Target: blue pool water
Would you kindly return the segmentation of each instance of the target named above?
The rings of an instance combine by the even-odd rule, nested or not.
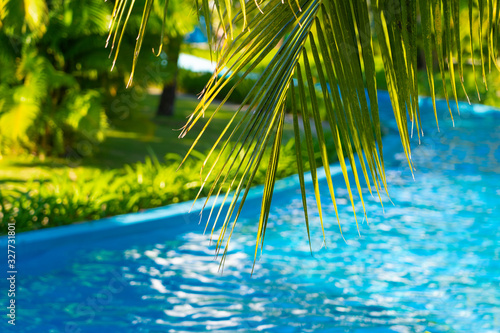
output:
[[[388,119],[384,144],[389,189],[394,206],[387,201],[383,212],[377,199],[365,194],[368,222],[361,223],[358,236],[345,188],[339,175],[334,176],[345,240],[340,237],[332,205],[327,202],[328,188],[323,180],[327,248],[322,247],[322,237],[316,212],[312,211],[312,257],[309,251],[298,185],[276,191],[263,254],[259,257],[254,275],[250,277],[258,218],[257,204],[248,205],[236,227],[223,275],[218,271],[219,263],[214,257],[214,252],[195,216],[187,214],[176,221],[144,228],[128,235],[116,236],[112,230],[105,231],[107,240],[87,240],[86,236],[65,244],[54,242],[49,247],[19,258],[16,332],[275,332],[477,332],[500,332],[500,113],[481,107],[464,107],[453,129],[441,102],[439,110],[441,132],[437,132],[429,101],[423,98],[421,111],[426,135],[420,145],[414,144],[413,157],[416,169],[414,182],[400,150],[400,142],[393,125]],[[383,118],[390,119],[390,109],[382,94]],[[2,291],[0,297],[4,305],[8,296]],[[308,198],[313,208],[314,198],[311,190]],[[8,327],[5,317],[0,327]],[[2,282],[2,290],[8,287]]]

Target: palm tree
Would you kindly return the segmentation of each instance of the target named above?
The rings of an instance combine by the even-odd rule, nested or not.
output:
[[[309,227],[303,173],[305,159],[310,163],[317,205],[321,219],[321,205],[310,122],[314,122],[318,134],[319,148],[326,174],[331,199],[335,207],[334,187],[331,180],[324,134],[317,101],[315,84],[319,86],[326,106],[329,131],[332,135],[353,208],[354,204],[347,168],[350,164],[360,199],[363,204],[360,180],[364,179],[370,192],[376,192],[379,197],[387,188],[383,157],[375,75],[375,50],[380,50],[389,93],[407,161],[412,171],[410,137],[414,127],[418,137],[422,136],[418,103],[417,60],[417,38],[421,39],[426,64],[437,61],[447,102],[451,93],[457,102],[456,78],[463,85],[463,66],[466,56],[473,59],[479,53],[484,82],[486,68],[497,65],[499,5],[491,0],[471,0],[464,4],[457,0],[323,0],[213,1],[195,1],[204,17],[212,49],[216,51],[217,69],[207,84],[198,106],[183,128],[180,137],[184,137],[202,117],[220,90],[234,78],[238,79],[233,89],[267,56],[273,55],[271,61],[247,95],[237,112],[245,112],[240,121],[235,116],[230,120],[205,159],[213,158],[216,146],[221,148],[214,161],[223,165],[219,173],[212,176],[213,164],[202,171],[205,182],[210,176],[215,179],[209,196],[223,196],[228,208],[217,243],[218,254],[224,247],[223,258],[259,162],[268,163],[268,167],[255,251],[263,244],[278,164],[287,102],[292,106],[297,162],[307,231]],[[433,69],[429,64],[427,71],[436,115]],[[470,44],[464,45],[460,26],[468,23]],[[460,9],[464,5],[469,11],[469,22],[460,22]],[[148,0],[145,7],[142,25],[146,25],[153,0]],[[273,153],[268,161],[262,161],[263,151],[270,148]],[[231,150],[231,158],[221,161],[220,154],[225,150]],[[305,130],[305,143],[300,142],[299,121]],[[141,32],[136,48],[136,59],[144,36]],[[302,156],[301,144],[307,145],[307,156]],[[126,0],[117,0],[117,6],[126,7]],[[422,32],[417,35],[417,22],[421,22]],[[446,76],[451,80],[451,92],[446,85]],[[194,142],[193,148],[203,135],[203,129]],[[219,105],[218,110],[231,94],[232,89]],[[355,164],[355,153],[359,157],[360,167]],[[118,26],[121,20],[115,17],[112,23]],[[234,175],[238,169],[244,170],[240,177]],[[210,125],[212,117],[206,121],[205,128]],[[218,214],[211,210],[209,218]],[[229,144],[234,138],[238,145]]]
[[[104,47],[109,28],[107,22],[112,12],[113,5],[100,0],[59,0],[55,1],[37,0],[26,2],[14,0],[0,0],[0,97],[0,152],[30,151],[39,155],[46,154],[64,156],[77,159],[90,154],[103,139],[108,123],[124,115],[123,108],[113,106],[117,90],[122,88],[130,70],[130,59],[123,57],[113,64],[115,70],[110,72],[111,60],[105,60],[109,53]],[[120,47],[131,54],[136,41],[136,33],[131,28],[123,36]],[[150,23],[150,30],[157,33],[159,39],[162,22],[158,19]],[[141,70],[138,77],[143,82],[157,78]],[[157,39],[143,45],[148,48],[157,47]],[[159,2],[157,11],[163,11]],[[142,15],[137,15],[139,22]]]
[[[162,93],[160,98],[160,102],[157,111],[157,115],[166,116],[172,116],[174,111],[174,106],[177,86],[178,66],[178,61],[182,45],[184,42],[184,36],[194,28],[196,22],[196,18],[190,14],[193,10],[193,6],[188,2],[180,0],[169,0],[167,8],[163,2],[159,1],[154,2],[153,11],[157,20],[163,17],[163,8],[166,8],[169,19],[160,25],[158,24],[158,28],[161,32],[161,44],[165,53],[167,62],[166,69],[168,76],[164,81]]]
[[[114,54],[114,62],[118,59],[121,43],[127,31],[123,28],[129,21],[136,21],[135,27],[139,30],[140,38],[137,43],[134,60],[133,71],[127,86],[131,85],[139,50],[146,41],[157,55],[163,54],[167,62],[164,73],[159,74],[163,84],[163,88],[157,112],[158,116],[169,116],[173,115],[177,84],[178,68],[178,61],[185,35],[193,29],[196,23],[196,17],[190,14],[195,11],[193,5],[187,2],[179,0],[158,0],[156,1],[141,1],[144,7],[142,14],[136,10],[141,4],[132,3],[130,7],[119,1],[115,2],[115,6],[112,14],[113,19],[107,45]],[[144,34],[152,38],[144,39]],[[143,24],[146,19],[149,24]],[[168,20],[163,19],[168,16]]]

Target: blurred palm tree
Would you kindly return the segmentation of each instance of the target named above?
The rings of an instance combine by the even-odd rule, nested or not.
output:
[[[20,152],[28,150],[33,153],[64,156],[70,154],[75,157],[89,155],[104,138],[105,130],[108,125],[107,106],[116,88],[123,86],[129,67],[129,60],[123,59],[116,64],[117,70],[110,72],[111,60],[105,61],[110,52],[105,49],[105,39],[109,29],[108,23],[113,5],[100,0],[58,0],[54,1],[34,0],[30,1],[0,0],[0,87],[0,151]],[[135,38],[131,31],[125,37],[121,47],[132,54]]]
[[[239,85],[259,63],[272,59],[249,92],[237,112],[245,112],[241,120],[231,119],[206,157],[206,163],[219,146],[215,163],[222,163],[221,171],[212,176],[213,166],[208,166],[203,179],[215,178],[209,195],[222,196],[229,206],[226,213],[210,211],[210,216],[222,216],[223,222],[216,250],[227,252],[228,244],[264,150],[271,149],[273,153],[268,161],[268,170],[262,203],[255,253],[263,244],[279,158],[287,102],[292,108],[298,171],[300,179],[307,231],[309,227],[303,172],[305,159],[309,159],[319,217],[322,222],[321,202],[314,155],[321,154],[332,202],[336,210],[334,187],[331,180],[324,135],[328,131],[333,136],[336,150],[353,207],[354,203],[348,169],[349,164],[360,199],[364,208],[361,180],[380,197],[386,186],[375,76],[375,50],[379,50],[396,121],[409,167],[412,172],[410,138],[414,131],[420,139],[421,131],[419,116],[417,71],[417,38],[421,40],[436,117],[432,63],[435,59],[441,74],[446,101],[453,96],[458,109],[457,84],[463,85],[463,69],[466,58],[482,60],[479,69],[472,60],[472,70],[481,72],[485,83],[485,73],[493,66],[497,67],[500,4],[491,0],[414,0],[294,0],[238,1],[196,0],[197,12],[204,17],[211,47],[216,52],[217,68],[202,94],[200,102],[181,132],[181,138],[200,120],[221,89],[234,79],[238,80],[232,88]],[[126,0],[117,0],[111,29],[125,29],[128,5]],[[135,67],[150,13],[156,1],[147,0],[134,57]],[[328,125],[324,126],[321,120],[316,94],[318,89],[325,101]],[[311,121],[315,127],[319,142],[319,151],[314,151]],[[469,13],[469,21],[461,22],[460,10],[463,6]],[[224,150],[231,150],[230,159],[219,159]],[[301,154],[301,144],[307,145],[307,157]],[[204,133],[203,129],[194,142],[193,148]],[[305,140],[301,140],[301,127],[305,132]],[[213,115],[203,125],[210,126]],[[167,1],[165,20],[169,21]],[[223,105],[233,89],[219,105]],[[422,31],[418,34],[418,21]],[[448,77],[451,85],[445,85]],[[230,144],[232,139],[237,145]]]
[[[192,3],[180,0],[160,0],[154,1],[140,0],[127,4],[116,0],[112,23],[107,45],[114,53],[114,61],[117,61],[123,37],[127,35],[127,30],[124,29],[125,25],[130,25],[140,37],[137,48],[132,72],[135,74],[135,65],[141,48],[152,49],[156,54],[161,56],[163,68],[154,74],[153,81],[160,81],[163,87],[159,105],[157,111],[157,115],[169,116],[173,115],[176,92],[178,71],[178,62],[182,45],[186,34],[192,31],[197,22],[195,8]],[[130,85],[134,76],[133,74],[128,81]],[[145,19],[149,24],[143,25]],[[149,38],[143,38],[145,34]],[[168,16],[168,20],[163,19]]]
[[[165,7],[164,1],[155,1],[153,8],[155,25],[153,33],[160,34],[162,39],[160,42],[167,62],[166,67],[166,76],[163,82],[163,88],[159,105],[157,111],[157,115],[166,116],[173,116],[177,84],[178,68],[178,62],[181,49],[186,34],[192,31],[197,22],[194,12],[195,9],[191,3],[180,0],[168,0],[168,7]],[[164,8],[168,8],[166,15],[170,18],[163,23]],[[149,27],[153,26],[151,19],[148,25]]]

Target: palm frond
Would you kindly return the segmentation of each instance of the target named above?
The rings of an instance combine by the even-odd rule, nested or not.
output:
[[[321,195],[316,175],[315,154],[319,153],[326,173],[331,200],[336,210],[334,187],[330,174],[324,136],[331,133],[353,209],[355,205],[349,177],[349,167],[364,211],[362,190],[364,181],[370,193],[376,192],[380,199],[383,191],[387,192],[377,98],[374,44],[380,49],[386,81],[402,145],[410,168],[413,173],[410,139],[416,130],[419,139],[422,134],[418,101],[417,27],[420,20],[425,59],[436,119],[435,88],[432,64],[436,54],[446,99],[452,115],[446,83],[450,79],[452,95],[458,112],[457,79],[463,86],[464,47],[460,27],[459,0],[369,0],[347,1],[340,0],[252,1],[214,1],[202,0],[198,9],[205,19],[212,49],[218,50],[218,65],[205,89],[199,104],[183,128],[180,137],[185,136],[194,125],[203,118],[208,107],[224,87],[237,80],[218,107],[216,113],[240,83],[266,58],[273,57],[235,113],[244,113],[239,122],[234,114],[207,155],[204,165],[213,160],[222,166],[217,174],[213,174],[215,163],[200,171],[203,175],[202,188],[211,176],[214,180],[205,204],[211,196],[223,196],[222,204],[216,213],[213,206],[206,225],[215,216],[212,235],[218,218],[223,221],[217,243],[217,253],[222,253],[221,266],[258,164],[262,162],[263,151],[270,148],[272,153],[266,178],[256,241],[255,257],[259,248],[263,247],[281,145],[285,107],[291,104],[297,152],[297,161],[308,236],[309,226],[303,171],[304,158],[309,160],[317,208],[322,223]],[[475,46],[479,45],[483,82],[487,67],[497,66],[497,39],[500,5],[490,0],[469,0],[470,57],[474,58]],[[116,41],[127,6],[127,0],[117,0],[111,30]],[[325,102],[327,126],[323,125],[316,96],[318,88]],[[304,124],[307,158],[301,152],[299,120]],[[217,40],[211,26],[217,19],[224,38]],[[188,153],[192,151],[213,119],[213,114],[207,121]],[[311,141],[313,125],[318,136],[319,152],[315,151]],[[477,15],[479,19],[479,34],[474,34],[472,21]],[[221,161],[222,153],[228,151],[230,157]],[[148,9],[146,5],[143,20],[146,25]],[[213,157],[216,148],[220,148],[217,156]]]
[[[133,81],[135,71],[146,33],[146,28],[151,18],[152,12],[158,12],[161,2],[163,6],[163,18],[161,26],[159,46],[157,51],[153,50],[158,56],[162,50],[166,30],[180,30],[173,34],[182,32],[182,23],[176,22],[176,24],[167,20],[177,21],[181,21],[185,19],[181,17],[169,17],[168,12],[169,5],[174,5],[177,9],[181,8],[185,9],[183,1],[159,0],[145,0],[140,24],[133,54],[132,67],[127,87],[131,85]],[[119,54],[121,44],[125,34],[125,30],[134,10],[136,4],[136,0],[116,0],[109,25],[109,34],[106,43],[106,47],[110,46],[110,57],[113,56],[113,62],[111,70],[113,70]],[[209,36],[211,36],[211,30],[208,28],[210,24],[210,18],[207,18],[207,28]]]

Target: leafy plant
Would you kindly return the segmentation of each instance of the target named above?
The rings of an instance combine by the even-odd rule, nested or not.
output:
[[[189,2],[177,0],[160,0],[154,1],[146,0],[141,2],[144,8],[142,16],[133,14],[138,7],[135,1],[128,3],[116,1],[112,14],[112,19],[107,44],[113,57],[113,67],[116,63],[125,32],[125,27],[130,19],[139,32],[133,58],[132,71],[127,86],[131,85],[135,73],[140,51],[145,41],[151,43],[151,38],[144,39],[145,34],[160,36],[152,50],[163,57],[165,70],[163,75],[155,75],[163,85],[163,90],[157,112],[158,115],[172,115],[174,106],[178,71],[178,60],[185,35],[193,29],[196,23],[195,17],[189,14],[193,11],[193,6]],[[164,19],[168,16],[168,20]]]
[[[90,152],[78,148],[86,142],[94,146],[103,140],[107,125],[105,105],[110,101],[109,95],[119,87],[123,86],[129,66],[128,60],[116,62],[116,71],[110,72],[111,60],[106,61],[109,52],[104,48],[105,38],[109,27],[107,22],[112,9],[109,3],[99,0],[69,1],[65,0],[49,1],[39,0],[26,2],[14,0],[2,0],[0,4],[0,66],[2,70],[0,74],[0,152],[29,152],[37,154],[65,155],[74,154],[82,156]],[[124,42],[121,47],[132,52],[136,34],[131,32],[124,36]]]
[[[94,142],[101,141],[106,124],[104,112],[95,91],[83,88],[75,77],[83,75],[91,76],[96,67],[82,69],[78,59],[85,51],[87,59],[93,50],[93,44],[88,43],[84,46],[81,42],[96,33],[105,33],[107,29],[105,22],[107,7],[98,1],[90,0],[79,2],[56,1],[50,2],[42,1],[22,2],[5,0],[0,7],[1,28],[0,33],[0,66],[8,72],[0,76],[0,94],[3,102],[0,108],[0,137],[2,141],[1,151],[14,149],[56,155],[64,154],[74,143],[73,138],[84,135]],[[69,41],[79,39],[80,43],[76,43],[71,46]],[[90,123],[93,130],[88,129]]]

